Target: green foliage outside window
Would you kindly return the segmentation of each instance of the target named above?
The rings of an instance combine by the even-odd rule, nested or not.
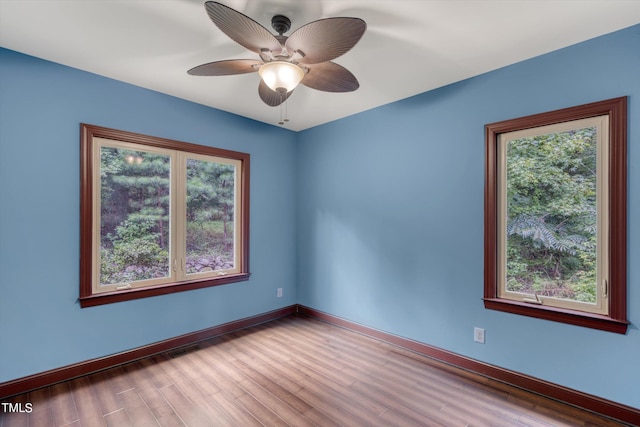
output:
[[[233,249],[234,187],[234,169],[232,165],[193,159],[187,159],[187,166],[187,251],[186,270],[187,274],[197,273],[224,268],[230,268],[234,266]]]
[[[507,144],[507,290],[512,291],[592,303],[596,302],[596,161],[597,145],[595,127],[581,129],[513,140]]]
[[[171,156],[143,151],[136,151],[104,146],[101,150],[101,194],[100,283],[104,285],[168,277],[171,273],[170,234]],[[234,167],[227,164],[187,159],[187,225],[187,253],[185,263],[187,274],[233,267]]]

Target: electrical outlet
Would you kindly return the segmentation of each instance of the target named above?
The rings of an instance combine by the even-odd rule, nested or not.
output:
[[[477,327],[474,327],[474,341],[477,342],[485,344],[485,329]]]
[[[283,297],[283,289],[281,288],[277,288],[277,298],[279,298]]]

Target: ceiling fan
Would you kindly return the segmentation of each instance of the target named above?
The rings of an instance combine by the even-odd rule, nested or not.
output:
[[[260,60],[244,59],[223,60],[204,64],[188,70],[188,74],[199,76],[222,76],[258,72],[261,78],[258,88],[259,95],[263,102],[270,106],[279,106],[288,98],[299,83],[317,90],[329,92],[349,92],[357,90],[360,84],[352,73],[332,60],[347,52],[360,40],[366,29],[366,23],[362,19],[349,17],[339,17],[316,20],[297,29],[289,36],[283,35],[291,28],[291,21],[285,16],[275,15],[270,22],[277,35],[273,34],[262,25],[245,15],[229,7],[214,1],[206,1],[205,6],[208,15],[215,25],[234,41],[259,55]]]

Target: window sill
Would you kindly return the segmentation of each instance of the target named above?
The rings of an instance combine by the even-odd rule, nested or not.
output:
[[[120,291],[99,293],[79,298],[81,308],[89,307],[144,298],[192,290],[249,280],[250,273],[241,273],[228,276],[181,282],[151,287],[138,288]]]
[[[575,325],[595,329],[622,334],[626,334],[627,328],[630,322],[614,319],[608,316],[553,307],[536,305],[535,306],[522,302],[496,298],[484,298],[484,304],[486,309],[494,310],[527,316],[542,319]]]

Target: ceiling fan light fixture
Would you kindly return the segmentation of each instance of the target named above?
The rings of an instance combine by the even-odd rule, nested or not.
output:
[[[304,70],[295,64],[284,61],[273,61],[263,65],[258,72],[265,84],[271,89],[276,92],[289,92],[297,86],[303,78],[305,74]]]

